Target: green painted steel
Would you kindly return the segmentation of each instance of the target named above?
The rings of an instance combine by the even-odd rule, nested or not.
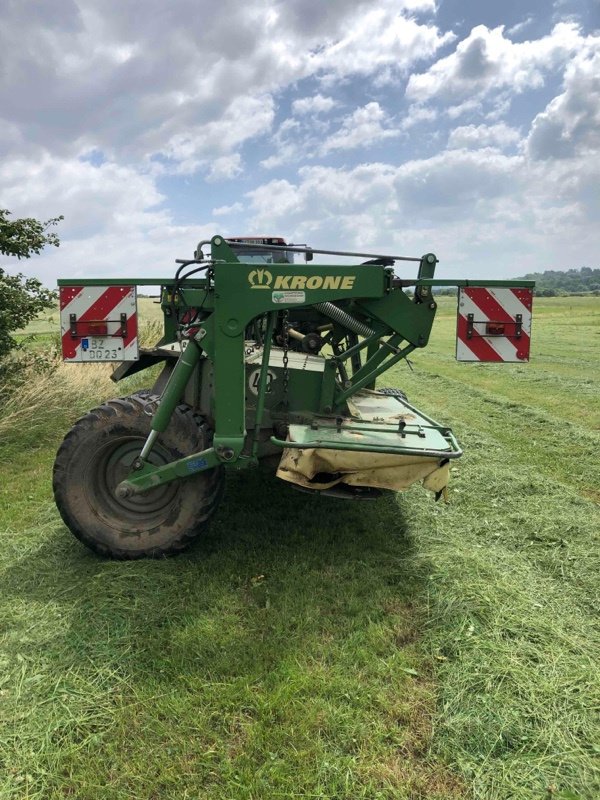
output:
[[[211,469],[220,464],[220,460],[213,447],[160,467],[150,467],[146,462],[117,487],[117,493],[120,497],[125,498],[138,494],[168,483],[174,480],[188,477],[199,472]]]
[[[418,278],[410,279],[399,279],[411,286],[422,285],[436,287],[491,287],[535,288],[535,281],[528,280],[496,279],[436,279]],[[103,286],[107,285],[116,286],[172,286],[175,278],[169,277],[125,278],[99,278],[69,279],[60,279],[56,282],[59,287],[80,286]],[[196,279],[190,278],[185,281],[186,286],[193,287],[205,287],[205,279]],[[305,271],[312,274],[312,269]],[[348,269],[347,264],[344,269]]]
[[[60,279],[56,282],[59,287],[78,286],[104,286],[108,285],[115,286],[168,286],[173,285],[174,281],[173,275],[165,278],[160,277],[132,278],[96,278],[74,279]],[[186,280],[186,285],[193,286],[201,286],[206,283],[203,279],[191,279]]]
[[[383,259],[355,265],[270,263],[245,262],[222,236],[214,236],[209,260],[182,265],[178,278],[61,279],[59,286],[92,286],[115,285],[159,286],[165,333],[153,351],[155,359],[168,358],[161,349],[180,338],[189,341],[165,385],[152,422],[152,430],[135,471],[117,489],[125,497],[219,465],[245,468],[285,447],[317,447],[453,458],[461,453],[451,432],[406,404],[416,421],[402,430],[354,418],[351,403],[363,389],[373,388],[377,377],[414,350],[427,346],[437,307],[432,288],[450,286],[533,287],[533,281],[434,279],[437,257],[427,252],[419,261],[416,278],[398,278]],[[144,461],[158,435],[166,430],[175,408],[184,397],[214,428],[212,447],[158,468]],[[282,313],[286,312],[295,338],[287,346]],[[204,275],[186,277],[186,270],[205,269]],[[288,423],[296,442],[285,442]],[[404,291],[414,286],[413,297]],[[339,418],[346,420],[340,429]]]
[[[527,280],[505,280],[483,279],[479,280],[471,279],[419,279],[415,281],[415,285],[419,285],[435,287],[475,287],[492,288],[496,287],[517,288],[535,288],[535,281]]]
[[[276,312],[271,312],[268,317],[263,350],[263,355],[257,391],[257,397],[255,417],[254,435],[254,439],[252,447],[252,456],[257,459],[260,431],[261,425],[263,418],[267,385],[269,374],[269,360],[271,349],[271,343],[275,321]]]
[[[201,349],[193,339],[183,351],[170,377],[152,421],[152,430],[160,433],[166,430],[176,406],[181,400],[188,382],[201,357]]]

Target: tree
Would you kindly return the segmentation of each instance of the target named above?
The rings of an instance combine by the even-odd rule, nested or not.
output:
[[[45,288],[37,278],[27,278],[22,274],[10,275],[0,267],[0,361],[2,372],[7,375],[14,370],[9,370],[5,359],[11,352],[19,348],[19,344],[11,333],[24,327],[42,311],[53,307],[56,297],[56,293]],[[9,219],[10,212],[0,208],[0,254],[15,257],[19,259],[28,258],[33,254],[39,254],[45,246],[49,245],[58,247],[60,242],[57,233],[47,231],[62,220],[61,216],[42,222],[33,218]]]
[[[57,234],[53,232],[47,233],[48,229],[64,219],[63,215],[41,222],[33,218],[26,218],[9,220],[10,212],[4,209],[0,209],[0,254],[5,255],[15,256],[19,259],[28,258],[33,254],[39,254],[46,245],[52,245],[58,247],[60,243]]]

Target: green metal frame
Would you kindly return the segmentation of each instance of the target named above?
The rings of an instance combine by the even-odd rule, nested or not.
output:
[[[257,463],[261,425],[265,413],[271,342],[278,311],[308,308],[321,303],[333,303],[371,329],[374,334],[356,340],[347,350],[325,357],[318,409],[313,407],[308,412],[337,416],[346,408],[346,401],[362,389],[374,386],[377,377],[416,349],[427,346],[437,306],[431,288],[446,286],[522,287],[535,285],[526,281],[435,280],[434,275],[437,259],[431,252],[421,258],[416,279],[397,281],[391,268],[380,264],[351,265],[319,264],[293,265],[281,263],[262,265],[240,262],[223,237],[215,236],[211,241],[210,275],[181,280],[181,294],[173,296],[174,278],[97,279],[77,280],[77,285],[160,285],[166,332],[161,342],[173,340],[176,326],[168,311],[175,306],[200,307],[209,314],[176,362],[152,421],[152,431],[134,471],[117,489],[123,497],[223,464],[244,467]],[[206,355],[214,366],[214,436],[211,448],[157,468],[144,461],[158,435],[165,430],[192,374]],[[244,335],[249,324],[258,317],[267,321],[250,448],[247,443],[245,386]],[[461,455],[457,442],[447,429],[437,426],[449,443],[450,457]],[[336,378],[348,362],[358,367],[343,384]],[[349,333],[334,321],[332,336],[334,342]],[[400,445],[384,452],[412,454],[410,446]],[[281,448],[294,445],[273,435],[271,444]],[[364,446],[345,443],[344,449],[369,450]],[[409,297],[402,287],[414,286],[414,297]],[[73,285],[75,280],[60,280],[59,286]],[[359,354],[365,358],[359,367],[356,359]]]

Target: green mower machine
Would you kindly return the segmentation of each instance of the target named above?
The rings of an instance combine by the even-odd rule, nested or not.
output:
[[[277,238],[224,238],[218,235],[199,244],[193,259],[181,262],[173,278],[59,280],[63,356],[66,362],[120,362],[111,376],[117,381],[159,363],[153,388],[105,402],[77,421],[59,448],[54,468],[54,494],[60,514],[75,536],[98,553],[117,558],[157,557],[179,552],[201,533],[219,506],[227,470],[269,465],[279,478],[302,491],[353,499],[367,499],[421,482],[439,498],[446,493],[450,463],[462,454],[453,432],[413,406],[399,389],[376,389],[376,381],[385,371],[428,343],[436,308],[433,286],[459,286],[457,358],[472,361],[526,361],[529,353],[532,282],[435,280],[436,256],[430,253],[418,258],[320,250],[290,245]],[[164,334],[153,348],[138,348],[136,287],[160,285],[160,303],[164,318]],[[412,279],[395,277],[394,262],[415,262],[417,273]],[[314,264],[314,255],[353,257],[355,264]],[[294,264],[294,254],[304,255],[303,264]]]

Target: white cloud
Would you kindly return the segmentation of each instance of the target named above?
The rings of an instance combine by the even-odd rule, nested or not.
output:
[[[200,167],[208,169],[210,179],[233,177],[241,172],[241,155],[236,150],[241,144],[270,130],[274,116],[274,106],[273,99],[269,94],[257,97],[240,98],[235,102],[224,108],[220,119],[173,135],[158,152],[176,163],[175,171],[184,174],[192,173]]]
[[[242,173],[241,156],[238,152],[233,154],[217,158],[210,164],[208,174],[206,180],[209,182],[215,182],[226,179],[230,180]]]
[[[320,149],[320,153],[324,155],[335,150],[346,150],[358,147],[367,147],[384,139],[397,136],[398,131],[384,125],[389,121],[385,112],[377,102],[371,102],[365,106],[357,109],[350,115],[344,119],[339,129],[325,140]]]
[[[132,225],[126,234],[121,228],[108,230],[80,238],[62,239],[60,248],[52,250],[27,262],[20,262],[17,268],[28,274],[35,271],[36,276],[48,285],[53,285],[56,276],[63,278],[92,277],[168,277],[174,274],[176,267],[175,258],[191,258],[198,241],[209,238],[216,233],[217,226],[211,223],[190,226],[176,225],[157,221],[154,225],[141,227]]]
[[[582,52],[568,65],[565,75],[564,92],[552,100],[544,111],[536,116],[533,122],[527,145],[530,155],[537,159],[564,158],[582,155],[597,160],[600,149],[600,42],[596,53]]]
[[[313,88],[319,81],[346,80],[355,75],[370,78],[385,70],[407,70],[415,59],[428,57],[453,36],[409,15],[434,12],[433,0],[337,0],[325,4],[312,0],[251,0],[241,5],[235,0],[222,0],[217,6],[209,0],[146,0],[143,9],[120,0],[104,0],[100,9],[96,0],[24,0],[4,7],[0,35],[3,68],[0,72],[0,202],[18,214],[48,217],[64,212],[61,249],[38,260],[42,274],[82,269],[114,269],[125,252],[132,269],[153,253],[163,257],[184,245],[192,229],[175,225],[157,183],[164,175],[187,176],[199,173],[206,182],[233,180],[245,169],[244,158],[249,142],[270,135],[276,114],[275,98],[308,80]],[[314,117],[332,110],[339,101],[330,92],[316,90],[312,96],[295,98],[294,112],[304,123],[301,133],[284,123],[273,140],[272,165],[303,155],[304,145],[316,153],[327,132]],[[211,229],[209,208],[199,227]]]
[[[292,110],[294,114],[299,115],[325,113],[333,109],[338,104],[332,97],[324,96],[318,93],[309,97],[300,98],[292,103]]]
[[[459,43],[453,53],[437,61],[424,73],[411,75],[405,93],[411,101],[423,103],[435,98],[446,104],[474,103],[491,92],[509,88],[513,95],[543,85],[547,73],[563,64],[589,41],[581,35],[578,26],[572,23],[558,23],[549,35],[536,40],[516,43],[505,37],[503,26],[491,29],[483,25],[476,26],[464,40]]]
[[[525,19],[518,23],[507,29],[506,33],[510,36],[514,36],[522,32],[525,28],[529,27],[534,20],[533,15],[528,15]]]
[[[532,161],[523,153],[509,156],[488,148],[472,150],[447,150],[430,158],[413,160],[399,166],[384,163],[364,164],[349,170],[326,167],[301,168],[297,182],[271,181],[247,195],[255,215],[250,224],[257,229],[270,226],[317,246],[379,250],[414,255],[433,249],[442,259],[441,275],[456,277],[504,277],[538,269],[574,266],[589,262],[589,254],[600,248],[600,206],[589,203],[589,196],[600,177],[600,164],[581,159],[576,162],[548,164]]]
[[[37,276],[51,285],[57,277],[119,275],[170,274],[175,257],[191,255],[197,240],[215,227],[207,220],[200,220],[197,226],[174,225],[170,214],[164,207],[165,197],[157,191],[153,178],[128,167],[109,162],[96,166],[84,161],[46,155],[40,160],[17,159],[0,163],[0,207],[9,208],[15,216],[34,216],[43,220],[63,213],[65,218],[56,229],[62,241],[59,250],[52,249],[28,262],[21,262],[18,268],[28,273],[35,269]]]
[[[337,80],[353,75],[372,76],[385,69],[406,69],[417,59],[430,56],[453,36],[405,15],[415,11],[434,11],[432,0],[348,0],[325,4],[311,0],[253,0],[241,5],[235,0],[223,0],[217,6],[208,0],[147,0],[142,11],[118,0],[104,0],[101,10],[95,0],[47,0],[42,6],[35,0],[24,0],[4,8],[0,39],[4,67],[0,76],[0,128],[10,123],[17,129],[1,143],[12,152],[22,155],[21,139],[57,155],[72,156],[94,148],[106,154],[110,160],[138,161],[158,156],[168,159],[163,168],[184,174],[208,168],[211,160],[239,152],[246,142],[269,131],[273,118],[274,94],[306,78]],[[328,105],[327,97],[317,94],[314,102]]]
[[[418,23],[415,19],[405,17],[401,10],[409,5],[388,0],[374,3],[350,20],[343,34],[337,41],[331,38],[326,46],[312,56],[312,68],[315,73],[323,73],[323,83],[330,86],[334,80],[353,74],[378,74],[384,72],[389,75],[403,69],[420,59],[431,56],[442,46],[454,40],[455,36],[449,32],[442,35],[434,25]],[[432,3],[412,3],[410,7],[430,8]]]
[[[399,126],[401,130],[406,131],[419,124],[434,121],[438,116],[438,112],[436,109],[429,107],[421,106],[417,104],[414,104],[409,107],[408,111],[400,123]]]
[[[478,126],[472,125],[457,127],[451,131],[448,140],[448,149],[475,149],[485,147],[492,147],[501,149],[515,145],[520,141],[521,137],[517,130],[503,123],[488,125],[483,124]]]
[[[165,198],[157,190],[153,179],[131,168],[109,162],[96,166],[86,161],[44,155],[41,159],[16,159],[0,162],[1,204],[16,215],[23,214],[44,218],[64,214],[65,220],[61,225],[62,235],[77,238],[93,230],[122,227],[125,232],[128,226],[153,225],[166,220],[166,212],[159,209]]]
[[[322,127],[313,121],[312,124],[303,120],[302,122],[295,118],[287,118],[281,124],[276,132],[271,138],[272,154],[260,162],[261,166],[267,169],[271,169],[294,161],[315,150],[316,143],[315,136],[315,128]]]
[[[213,209],[212,213],[213,217],[229,216],[244,211],[244,204],[238,201],[230,205],[221,206]]]
[[[398,136],[400,131],[394,128],[390,119],[378,102],[373,101],[362,107],[357,108],[343,119],[335,131],[330,132],[335,120],[324,122],[312,119],[308,120],[293,118],[285,119],[272,139],[274,152],[261,162],[261,166],[270,169],[302,159],[309,160],[325,156],[331,152],[355,149],[361,147],[365,148],[383,140]]]
[[[526,254],[528,269],[581,264],[578,253],[598,251],[599,39],[564,21],[538,40],[511,42],[529,23],[528,18],[508,31],[478,25],[461,41],[435,24],[435,0],[250,0],[242,5],[236,0],[147,0],[143,7],[115,0],[23,0],[3,7],[0,42],[3,64],[0,80],[0,205],[22,214],[46,218],[64,212],[61,249],[36,260],[41,275],[58,274],[169,271],[173,257],[191,254],[197,239],[209,236],[228,217],[246,231],[279,230],[298,241],[421,252],[433,248],[466,271],[473,265],[520,272],[510,259]],[[170,206],[177,209],[176,189],[184,179],[196,189],[198,226],[178,225]],[[562,90],[545,108],[530,106],[533,124],[527,132],[527,101],[513,104],[514,97],[541,86],[555,86],[564,78]],[[282,170],[260,185],[261,167]],[[256,188],[241,200],[239,186]],[[343,160],[347,169],[332,168]]]

